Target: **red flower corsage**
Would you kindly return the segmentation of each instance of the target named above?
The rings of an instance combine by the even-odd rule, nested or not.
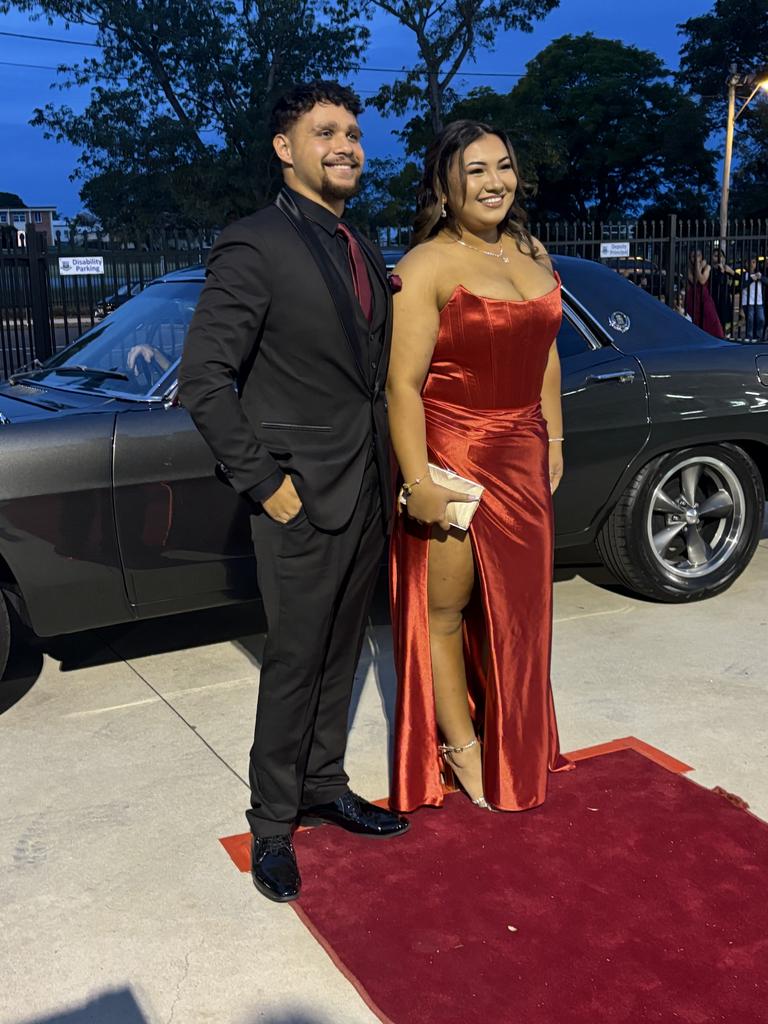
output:
[[[388,278],[390,289],[393,294],[399,293],[402,289],[402,280],[400,276],[396,274],[389,274]]]

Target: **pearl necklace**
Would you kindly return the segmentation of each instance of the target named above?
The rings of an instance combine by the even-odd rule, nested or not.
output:
[[[504,253],[503,248],[503,244],[500,240],[500,249],[498,252],[491,250],[480,249],[480,248],[473,246],[457,238],[454,242],[479,253],[499,259],[506,264],[510,262],[509,258]]]

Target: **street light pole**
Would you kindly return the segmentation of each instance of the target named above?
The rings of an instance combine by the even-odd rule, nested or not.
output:
[[[747,74],[737,73],[736,64],[731,64],[728,82],[728,107],[720,209],[720,232],[721,244],[725,245],[728,219],[728,209],[734,130],[735,121],[739,118],[760,88],[768,91],[768,76],[765,68],[760,72]],[[736,90],[749,88],[753,89],[736,113],[735,109]]]
[[[728,81],[728,107],[726,131],[725,152],[724,158],[720,210],[720,237],[724,245],[727,232],[729,192],[732,156],[735,114],[735,105],[736,87],[739,81],[736,71],[736,64],[731,64]]]

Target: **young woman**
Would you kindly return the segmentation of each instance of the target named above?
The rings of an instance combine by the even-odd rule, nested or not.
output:
[[[685,296],[685,310],[693,322],[702,329],[715,337],[724,338],[724,332],[710,290],[711,268],[704,258],[700,249],[689,253],[687,280]]]
[[[506,135],[484,124],[461,121],[448,125],[427,152],[413,247],[397,267],[403,287],[395,297],[394,338],[387,389],[392,440],[402,476],[405,505],[393,538],[391,579],[396,662],[399,679],[393,806],[405,810],[443,803],[442,775],[451,774],[478,807],[522,811],[544,801],[548,771],[569,767],[560,754],[549,676],[552,609],[552,495],[563,473],[559,362],[555,341],[561,318],[560,285],[544,249],[529,233],[516,194],[520,186],[514,153]],[[485,487],[467,533],[448,527],[447,504],[466,496],[432,482],[427,463],[434,463]]]
[[[728,330],[733,320],[735,270],[728,265],[723,249],[719,248],[714,251],[710,279],[710,290],[717,313],[719,319],[724,331]]]

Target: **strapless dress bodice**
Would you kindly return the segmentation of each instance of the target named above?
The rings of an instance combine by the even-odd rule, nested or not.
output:
[[[502,300],[479,296],[459,284],[441,311],[439,332],[423,391],[424,399],[477,409],[517,408],[530,405],[539,400],[550,347],[557,336],[562,316],[560,282],[557,276],[555,286],[547,294],[527,300]]]

